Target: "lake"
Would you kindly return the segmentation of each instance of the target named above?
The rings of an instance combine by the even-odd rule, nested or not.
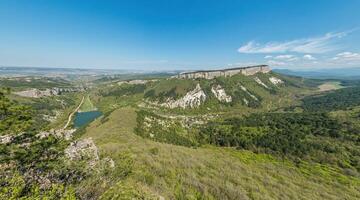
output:
[[[86,125],[91,122],[103,114],[99,111],[90,111],[88,112],[78,112],[75,114],[74,125],[75,128],[78,128],[83,126]]]

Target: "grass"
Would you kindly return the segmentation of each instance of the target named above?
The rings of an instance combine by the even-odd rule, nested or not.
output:
[[[80,112],[87,112],[97,110],[97,109],[93,104],[90,99],[90,97],[88,94],[85,98],[83,103],[81,107],[80,108]]]
[[[120,108],[111,113],[106,120],[97,119],[88,126],[82,138],[92,137],[99,149],[102,157],[109,156],[115,161],[115,165],[123,169],[124,155],[133,160],[131,167],[131,173],[126,177],[117,175],[116,169],[112,178],[112,183],[101,180],[91,180],[104,191],[103,199],[115,198],[121,191],[130,191],[126,194],[135,198],[145,194],[149,199],[162,196],[166,199],[360,199],[360,179],[343,175],[337,169],[318,164],[301,163],[297,166],[290,161],[278,159],[266,154],[257,154],[247,151],[237,150],[230,148],[221,148],[210,146],[206,146],[198,148],[191,148],[155,142],[139,137],[132,131],[136,125],[136,111],[132,108]]]

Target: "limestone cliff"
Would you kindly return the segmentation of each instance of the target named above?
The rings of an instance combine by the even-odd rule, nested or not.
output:
[[[166,102],[161,104],[161,106],[172,108],[178,108],[176,107],[185,108],[193,108],[198,107],[205,101],[207,97],[203,90],[202,89],[199,84],[197,84],[194,90],[190,91],[183,97],[177,100],[172,99],[168,99]]]
[[[270,76],[269,81],[275,85],[276,85],[284,83],[281,79],[275,77],[271,77]]]
[[[225,90],[219,85],[215,85],[217,86],[213,86],[211,90],[212,92],[219,101],[228,103],[231,102],[232,102],[232,97],[226,94]]]

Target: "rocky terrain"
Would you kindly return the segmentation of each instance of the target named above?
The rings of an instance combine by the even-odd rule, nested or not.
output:
[[[25,97],[35,98],[39,98],[49,96],[53,96],[60,95],[64,93],[73,92],[80,92],[86,90],[83,88],[59,88],[55,87],[50,89],[40,90],[35,88],[27,90],[16,92],[14,93],[17,95]]]
[[[165,103],[159,104],[162,106],[170,108],[179,108],[177,107],[184,108],[193,108],[198,107],[205,101],[207,97],[203,90],[202,89],[199,84],[197,84],[194,90],[190,91],[183,97],[177,100],[172,99],[168,99]]]
[[[228,103],[232,101],[232,97],[226,94],[225,90],[219,85],[218,85],[211,87],[211,90],[214,95],[219,101]]]

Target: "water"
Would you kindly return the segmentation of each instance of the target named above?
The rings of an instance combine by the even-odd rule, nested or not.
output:
[[[94,120],[98,117],[102,115],[103,114],[99,111],[90,111],[88,112],[79,112],[75,114],[74,125],[77,128],[81,127],[85,125],[86,125]]]

